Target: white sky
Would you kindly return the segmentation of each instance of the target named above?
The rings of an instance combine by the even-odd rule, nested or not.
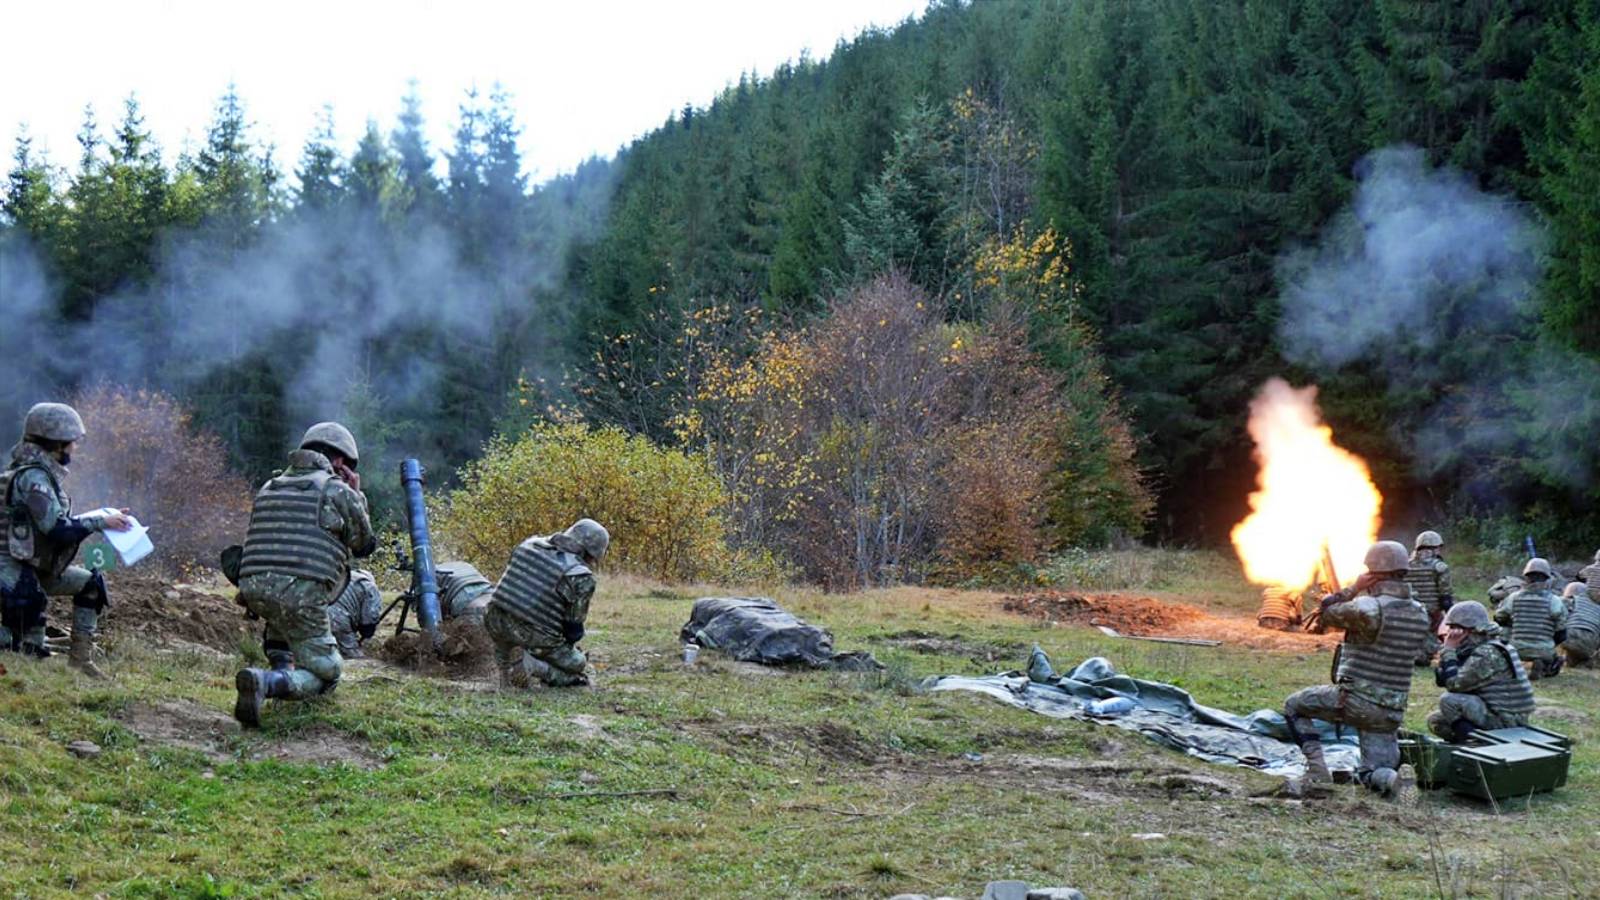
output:
[[[323,105],[332,104],[342,152],[349,155],[370,116],[386,136],[392,128],[409,79],[417,78],[434,155],[446,150],[464,91],[475,84],[485,96],[498,79],[514,96],[527,169],[535,182],[572,170],[590,154],[608,156],[688,103],[703,107],[742,72],[766,74],[806,50],[819,60],[869,26],[889,27],[922,12],[927,0],[528,0],[521,2],[390,0],[205,0],[23,0],[7,5],[3,18],[11,38],[0,58],[0,169],[7,170],[21,123],[57,166],[75,166],[84,105],[93,103],[104,135],[121,119],[123,98],[136,92],[150,128],[170,160],[186,143],[199,144],[226,84],[235,81],[258,139],[275,143],[277,163],[290,173]]]

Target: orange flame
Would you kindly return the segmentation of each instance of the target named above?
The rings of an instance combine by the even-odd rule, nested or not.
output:
[[[1340,581],[1347,584],[1363,571],[1364,552],[1376,540],[1382,497],[1373,484],[1365,461],[1332,443],[1332,429],[1323,424],[1315,404],[1317,389],[1313,386],[1298,390],[1276,377],[1265,384],[1252,403],[1248,429],[1256,445],[1259,489],[1250,495],[1251,514],[1232,530],[1231,538],[1250,582],[1299,590],[1316,577],[1324,544],[1328,547]]]

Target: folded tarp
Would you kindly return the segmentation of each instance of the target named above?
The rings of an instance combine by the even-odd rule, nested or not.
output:
[[[1264,709],[1245,716],[1197,704],[1189,693],[1172,685],[1117,674],[1109,661],[1101,657],[1090,658],[1066,675],[1056,675],[1043,652],[1035,648],[1027,673],[1011,672],[985,677],[945,676],[928,681],[930,691],[971,690],[1044,715],[1097,723],[1137,732],[1161,744],[1211,762],[1251,767],[1273,775],[1296,776],[1305,773],[1304,755],[1290,739],[1282,714]],[[1354,771],[1359,756],[1358,739],[1354,728],[1343,729],[1318,721],[1330,769]],[[1120,697],[1133,701],[1132,709],[1118,714],[1099,715],[1090,710],[1093,703]]]
[[[867,652],[842,654],[834,652],[831,634],[823,628],[807,623],[784,610],[769,598],[709,597],[695,600],[689,621],[681,628],[680,637],[684,642],[726,652],[738,660],[776,666],[790,665],[851,670],[868,670],[882,667]]]

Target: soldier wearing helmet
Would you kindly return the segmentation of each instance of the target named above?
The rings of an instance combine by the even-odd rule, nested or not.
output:
[[[1365,557],[1367,571],[1349,587],[1322,598],[1322,621],[1345,631],[1334,684],[1310,687],[1297,691],[1285,700],[1284,713],[1290,733],[1306,757],[1306,776],[1291,783],[1292,790],[1331,780],[1318,731],[1311,720],[1352,725],[1360,732],[1360,760],[1356,775],[1363,785],[1389,799],[1397,798],[1415,778],[1401,763],[1397,738],[1408,701],[1413,664],[1425,641],[1429,618],[1422,606],[1412,599],[1404,578],[1411,564],[1404,544],[1382,540],[1370,547]]]
[[[72,516],[72,502],[64,488],[73,449],[86,434],[82,419],[71,406],[60,403],[38,403],[26,414],[23,438],[12,448],[9,463],[0,476],[0,524],[8,552],[0,554],[0,598],[4,609],[0,619],[0,650],[19,651],[42,657],[47,656],[44,631],[48,595],[71,596],[74,616],[68,664],[91,677],[105,676],[93,659],[99,614],[108,601],[102,574],[71,565],[79,545],[88,535],[105,530],[124,530],[131,526],[126,510],[107,515]]]
[[[1406,579],[1414,600],[1420,603],[1430,616],[1429,632],[1424,650],[1415,662],[1419,666],[1428,666],[1439,649],[1438,630],[1444,615],[1454,602],[1453,590],[1448,566],[1442,557],[1443,540],[1438,532],[1429,530],[1421,532],[1416,538]]]
[[[245,727],[259,727],[261,709],[266,699],[303,699],[330,691],[340,678],[342,661],[330,622],[328,605],[342,594],[350,577],[350,558],[369,556],[377,546],[356,469],[360,460],[354,436],[338,422],[322,422],[308,428],[297,449],[289,455],[287,468],[264,484],[255,497],[238,569],[241,603],[266,621],[266,648],[273,665],[269,670],[247,668],[237,672],[235,716]]]
[[[529,538],[514,548],[509,565],[492,594],[483,617],[483,626],[494,642],[499,682],[502,688],[527,688],[532,673],[550,686],[572,686],[588,684],[587,659],[577,645],[584,635],[584,623],[595,587],[593,569],[609,547],[609,532],[597,522],[583,517],[563,532]]]
[[[1600,592],[1600,550],[1596,550],[1593,563],[1580,570],[1576,580],[1583,582],[1588,585],[1592,597]]]
[[[1440,698],[1438,708],[1427,716],[1427,724],[1434,734],[1448,741],[1462,744],[1474,729],[1495,729],[1526,725],[1535,705],[1532,687],[1516,649],[1501,638],[1501,629],[1491,620],[1486,607],[1475,601],[1465,601],[1454,606],[1446,615],[1444,621],[1448,630],[1435,673],[1437,684],[1446,691]]]
[[[1561,670],[1562,660],[1556,653],[1556,646],[1564,642],[1567,622],[1567,611],[1564,603],[1551,587],[1552,567],[1544,558],[1533,558],[1525,565],[1522,576],[1526,586],[1499,603],[1495,616],[1496,622],[1511,629],[1510,642],[1517,650],[1531,679],[1555,676]]]
[[[1563,597],[1568,609],[1568,618],[1566,634],[1562,647],[1566,661],[1574,665],[1588,665],[1600,650],[1600,603],[1595,600],[1595,591],[1600,588],[1591,588],[1581,582],[1573,582],[1566,587]]]

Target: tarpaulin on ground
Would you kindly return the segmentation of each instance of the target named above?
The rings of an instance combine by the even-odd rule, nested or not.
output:
[[[681,628],[680,637],[685,642],[728,653],[738,660],[769,665],[802,665],[815,668],[831,668],[849,670],[868,670],[882,667],[867,653],[835,653],[831,635],[827,630],[805,622],[766,598],[709,597],[695,600],[689,621]]]
[[[1101,656],[1088,659],[1066,675],[1055,674],[1042,650],[1035,649],[1027,672],[1011,672],[985,677],[946,676],[931,680],[930,691],[975,691],[1046,716],[1075,719],[1137,732],[1152,740],[1207,761],[1255,768],[1273,775],[1298,776],[1305,772],[1304,756],[1291,740],[1281,713],[1263,709],[1245,716],[1197,704],[1188,692],[1169,684],[1139,679],[1116,673],[1111,663]],[[1317,722],[1325,745],[1328,764],[1334,770],[1354,770],[1359,754],[1356,731]],[[1096,715],[1091,704],[1120,697],[1133,701],[1131,710],[1117,714]]]

